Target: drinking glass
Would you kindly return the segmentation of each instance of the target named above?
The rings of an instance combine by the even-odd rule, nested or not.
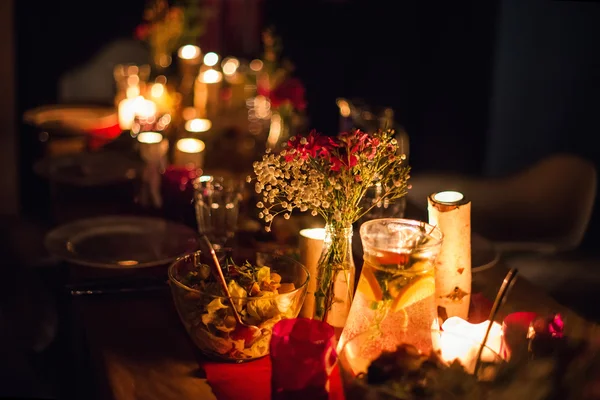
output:
[[[198,228],[199,233],[207,236],[215,248],[218,249],[225,247],[228,241],[234,238],[237,226],[240,204],[242,199],[243,185],[241,181],[234,179],[227,179],[223,177],[204,175],[196,179],[194,183],[195,199],[195,209]]]
[[[364,251],[364,262],[354,298],[344,330],[340,339],[340,347],[347,341],[359,334],[369,331],[386,346],[396,346],[409,340],[416,345],[422,341],[430,341],[429,330],[436,317],[435,286],[435,273],[434,262],[442,244],[442,232],[437,228],[423,222],[413,220],[388,218],[368,221],[361,226],[360,233]],[[425,337],[418,336],[425,331]]]

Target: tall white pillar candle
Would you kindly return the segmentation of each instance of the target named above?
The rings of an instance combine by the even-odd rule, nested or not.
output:
[[[440,252],[436,260],[436,298],[438,305],[438,312],[441,318],[458,317],[467,320],[470,302],[471,286],[471,204],[462,193],[454,191],[445,191],[429,195],[428,203],[429,224],[439,227],[443,234],[443,240]]]

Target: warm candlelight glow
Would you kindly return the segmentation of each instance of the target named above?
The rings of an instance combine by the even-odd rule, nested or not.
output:
[[[489,325],[490,321],[485,321],[479,324],[472,324],[459,317],[449,317],[442,325],[438,343],[442,359],[449,363],[457,359],[465,368],[469,369],[473,368],[481,345],[484,339],[486,331]],[[483,361],[492,362],[496,360],[496,356],[502,356],[503,348],[503,334],[501,325],[493,321],[488,338],[481,356]]]
[[[193,118],[195,119],[188,120],[185,124],[185,129],[189,132],[199,133],[208,131],[212,126],[211,120],[199,118]]]
[[[271,118],[270,129],[269,134],[267,140],[267,145],[272,148],[274,148],[278,141],[281,135],[282,127],[282,119],[279,113],[274,113]]]
[[[150,118],[156,114],[156,103],[145,99],[141,96],[133,98],[126,98],[119,103],[118,110],[118,116],[120,128],[124,130],[131,129],[135,118],[137,116],[144,118]]]
[[[137,139],[140,143],[150,144],[154,144],[162,142],[163,138],[163,135],[157,132],[154,132],[148,131],[146,132],[142,132],[138,134]]]
[[[178,52],[178,57],[181,59],[188,60],[192,60],[200,57],[201,51],[200,47],[193,45],[188,44],[181,47]]]
[[[187,107],[182,110],[182,119],[183,117],[184,121],[188,121],[190,120],[198,117],[198,112],[196,108],[192,107]]]
[[[155,98],[158,98],[162,96],[165,92],[165,87],[164,85],[159,83],[156,83],[152,85],[151,90],[151,96]]]
[[[201,81],[208,84],[217,83],[221,81],[222,79],[222,73],[213,69],[209,69],[201,74]]]
[[[224,60],[223,59],[222,67],[223,73],[228,76],[234,75],[239,67],[240,64],[238,59],[231,57]]]
[[[139,96],[140,94],[140,90],[139,86],[131,86],[127,88],[126,93],[126,98],[129,99],[135,98]]]
[[[202,152],[205,148],[205,144],[203,141],[193,138],[183,138],[178,141],[176,145],[177,150],[186,153],[198,153]]]
[[[351,113],[351,110],[348,102],[345,100],[340,99],[340,100],[337,101],[337,104],[340,110],[340,113],[342,117],[349,117]]]
[[[208,52],[210,53],[206,53],[204,57],[204,63],[205,65],[210,67],[215,66],[218,62],[219,58],[218,54],[217,54],[213,52]]]
[[[264,64],[263,63],[260,59],[255,59],[251,61],[249,65],[250,69],[255,72],[258,72],[262,70]]]
[[[303,229],[300,231],[300,235],[307,238],[315,240],[319,240],[323,241],[325,237],[325,229],[323,228],[311,228],[309,229]]]
[[[462,193],[455,191],[444,191],[442,192],[436,193],[433,197],[434,200],[441,203],[454,203],[459,202],[464,199],[464,195]]]

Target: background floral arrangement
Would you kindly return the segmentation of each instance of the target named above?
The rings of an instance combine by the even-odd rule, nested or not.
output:
[[[355,130],[339,134],[335,137],[324,136],[313,131],[307,135],[292,137],[278,154],[267,150],[261,161],[254,162],[255,190],[263,199],[256,204],[260,210],[259,217],[265,220],[267,232],[274,218],[281,213],[286,220],[290,218],[293,210],[297,209],[302,212],[310,212],[313,216],[321,215],[329,227],[335,230],[350,229],[352,224],[368,212],[370,208],[361,207],[361,200],[369,188],[376,184],[382,187],[379,200],[394,200],[402,197],[407,193],[410,168],[406,164],[405,154],[400,154],[393,130],[379,131],[370,134]],[[341,240],[330,245],[330,252],[319,262],[316,318],[324,318],[333,303],[333,285],[347,250]],[[254,178],[248,177],[250,183]]]
[[[142,23],[136,28],[135,37],[139,40],[146,41],[150,47],[154,64],[162,68],[168,67],[171,62],[171,55],[183,44],[195,44],[204,33],[206,24],[206,20],[209,16],[208,9],[200,6],[198,0],[180,0],[172,5],[166,0],[149,0],[145,9]]]
[[[263,73],[259,76],[257,88],[258,94],[269,98],[271,103],[271,108],[277,110],[284,115],[288,115],[295,111],[304,111],[306,107],[305,93],[305,89],[302,83],[299,79],[292,76],[294,70],[294,66],[289,60],[281,59],[281,55],[282,43],[280,38],[276,36],[273,29],[266,29],[262,35],[262,39],[264,48],[263,63]]]

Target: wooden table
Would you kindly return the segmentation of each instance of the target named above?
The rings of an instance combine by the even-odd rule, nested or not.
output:
[[[78,297],[73,302],[79,322],[82,326],[102,398],[118,400],[155,400],[244,399],[269,400],[270,361],[266,358],[246,364],[222,364],[209,362],[202,358],[189,339],[178,318],[170,297],[169,289],[159,292]],[[558,304],[534,285],[524,279],[518,279],[501,313],[501,318],[514,311],[532,311],[543,315],[552,312],[559,312],[565,317],[567,332],[573,336],[583,336],[597,331],[596,326],[586,321],[568,309]],[[507,271],[501,264],[494,268],[474,274],[473,293],[481,292],[487,299],[493,299]]]

